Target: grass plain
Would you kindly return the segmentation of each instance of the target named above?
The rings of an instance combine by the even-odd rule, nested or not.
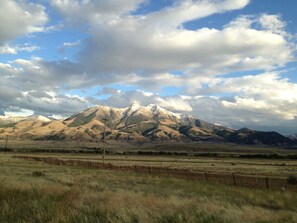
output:
[[[87,222],[161,222],[199,222],[203,223],[214,222],[283,222],[289,223],[297,222],[297,193],[293,192],[242,188],[229,186],[213,183],[181,179],[163,176],[151,176],[147,174],[142,174],[93,169],[81,167],[48,165],[40,162],[30,161],[14,158],[15,153],[0,153],[0,222]],[[262,170],[266,173],[277,174],[278,169],[269,169],[273,163],[285,162],[287,166],[278,165],[281,167],[292,167],[292,172],[296,171],[295,162],[266,160],[266,165],[262,165],[264,160],[239,160],[242,164],[232,165],[229,159],[196,158],[192,160],[188,157],[153,157],[113,156],[107,158],[110,162],[137,163],[172,165],[180,166],[182,162],[190,168],[211,167],[219,169],[225,165],[231,168],[236,168],[242,165],[251,166],[250,162],[260,169],[267,166],[269,170]],[[51,154],[60,158],[95,159],[101,159],[100,155]],[[247,171],[244,167],[241,171]]]
[[[123,141],[121,142],[109,140],[107,143],[107,148],[116,151],[173,151],[191,153],[202,153],[206,152],[228,154],[246,154],[244,153],[253,154],[257,153],[266,154],[297,154],[297,148],[285,149],[277,147],[269,147],[262,145],[247,145],[227,144],[218,143],[220,144],[208,143],[181,143],[177,142],[173,144],[164,142],[159,142],[144,144],[131,143]],[[9,139],[8,144],[8,148],[15,150],[32,150],[30,151],[47,150],[49,151],[54,150],[77,151],[93,152],[95,148],[99,149],[103,147],[103,143],[101,142],[70,141],[31,141],[17,140]],[[5,139],[0,139],[0,147],[3,149],[6,143]]]
[[[106,155],[105,158],[106,162],[110,163],[116,166],[132,166],[137,165],[142,166],[161,167],[166,168],[190,170],[196,172],[221,173],[234,173],[255,176],[282,177],[288,177],[297,173],[297,160],[293,159],[256,159],[246,158],[214,157],[184,156],[177,155],[173,156],[141,155]],[[102,162],[102,154],[74,154],[68,153],[64,154],[42,153],[35,153],[30,156],[43,157],[49,157],[67,160],[72,159],[72,160],[93,161]],[[28,153],[13,153],[17,155],[25,155]]]

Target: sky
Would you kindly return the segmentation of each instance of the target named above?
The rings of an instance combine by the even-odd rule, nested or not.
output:
[[[213,123],[235,128],[246,127],[263,131],[277,131],[283,134],[297,133],[297,54],[297,31],[296,0],[124,0],[5,0],[0,2],[0,115],[25,115],[34,114],[58,117],[67,117],[88,107],[98,105],[106,105],[120,108],[127,107],[134,102],[144,106],[155,104],[174,112],[194,115],[197,118]]]

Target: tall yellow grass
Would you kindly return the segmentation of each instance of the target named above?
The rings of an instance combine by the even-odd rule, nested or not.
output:
[[[48,165],[43,163],[33,162],[12,158],[8,156],[0,155],[0,222],[87,222],[142,222],[146,223],[157,222],[242,222],[297,222],[297,194],[292,192],[265,190],[259,190],[225,186],[213,183],[199,182],[160,176],[154,177],[142,174],[97,170],[78,167]],[[43,174],[36,174],[37,170]]]

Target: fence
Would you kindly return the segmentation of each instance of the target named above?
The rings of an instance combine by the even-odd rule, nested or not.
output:
[[[49,157],[22,156],[21,156],[15,156],[15,158],[20,158],[31,161],[37,161],[55,165],[60,165],[77,166],[90,168],[103,169],[122,171],[126,171],[140,173],[146,173],[152,175],[165,175],[195,180],[203,181],[207,181],[221,183],[229,185],[249,187],[250,188],[264,188],[269,189],[284,190],[297,191],[297,184],[290,184],[286,178],[277,177],[259,176],[254,176],[232,173],[223,173],[205,172],[201,172],[193,171],[185,169],[175,169],[162,167],[144,166],[135,165],[131,166],[121,166],[113,165],[110,163],[105,163],[91,161],[87,161],[71,159],[60,159]]]

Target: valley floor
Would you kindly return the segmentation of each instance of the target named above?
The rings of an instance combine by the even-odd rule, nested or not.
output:
[[[139,222],[240,222],[297,222],[297,193],[285,191],[263,190],[229,186],[163,176],[153,176],[142,174],[92,169],[81,167],[48,165],[44,163],[13,158],[11,154],[0,153],[0,222]]]

